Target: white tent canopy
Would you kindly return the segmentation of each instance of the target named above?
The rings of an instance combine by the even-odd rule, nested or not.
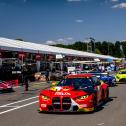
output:
[[[34,43],[30,42],[26,42],[22,41],[9,39],[5,38],[0,38],[0,48],[4,50],[19,51],[29,52],[34,53],[38,53],[39,50],[39,53],[55,54],[69,55],[73,56],[88,57],[96,58],[107,59],[116,59],[115,57],[103,55],[92,53],[80,51],[69,49],[61,48],[47,45]]]

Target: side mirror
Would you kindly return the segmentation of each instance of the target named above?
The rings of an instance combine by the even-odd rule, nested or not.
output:
[[[51,86],[56,86],[57,84],[56,80],[55,82],[54,80],[51,84]]]

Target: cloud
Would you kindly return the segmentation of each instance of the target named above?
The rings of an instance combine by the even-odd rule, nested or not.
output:
[[[125,2],[123,3],[117,4],[112,6],[112,8],[118,8],[123,9],[121,8],[126,8],[126,3]]]
[[[73,38],[71,37],[69,37],[65,39],[69,40],[73,40]]]
[[[78,23],[83,23],[83,20],[82,19],[78,19],[74,21]]]
[[[66,40],[62,38],[58,39],[57,40],[58,43],[63,42]]]
[[[111,2],[118,2],[120,0],[111,0]]]
[[[56,45],[56,42],[52,41],[53,40],[48,40],[48,42],[47,40],[45,44],[50,45]]]
[[[45,44],[50,45],[63,44],[65,43],[66,44],[72,41],[74,39],[71,37],[67,37],[65,38],[60,38],[56,40],[52,41],[54,40],[49,40],[45,42]]]

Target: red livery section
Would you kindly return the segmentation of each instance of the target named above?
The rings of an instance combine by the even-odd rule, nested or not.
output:
[[[12,91],[13,90],[13,86],[18,86],[18,80],[5,81],[1,81],[0,79],[0,90],[4,91],[2,90],[8,90]]]
[[[107,84],[103,83],[101,84],[99,79],[96,77],[90,74],[79,74],[77,75],[69,75],[64,78],[66,79],[61,80],[56,86],[45,89],[40,92],[39,99],[39,108],[41,112],[78,112],[82,111],[85,112],[89,112],[93,111],[98,107],[101,102],[107,100],[109,96],[109,89]]]

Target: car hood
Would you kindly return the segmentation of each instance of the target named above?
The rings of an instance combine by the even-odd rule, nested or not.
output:
[[[126,78],[126,74],[117,74],[116,77],[122,78]]]
[[[55,87],[51,87],[44,90],[39,94],[41,94],[45,95],[51,97],[49,96],[54,97],[58,97],[62,96],[67,97],[73,97],[73,98],[77,96],[80,96],[88,94],[93,92],[95,90],[93,88],[89,87],[79,88],[77,89],[70,86],[53,86]]]

